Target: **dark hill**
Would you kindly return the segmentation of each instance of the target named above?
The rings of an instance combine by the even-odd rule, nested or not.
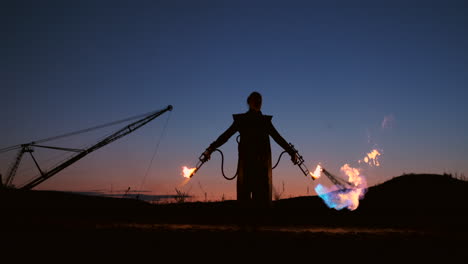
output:
[[[369,211],[378,211],[387,210],[393,212],[403,211],[408,212],[412,211],[423,212],[445,213],[449,212],[454,213],[465,213],[468,209],[468,182],[456,179],[448,175],[420,174],[410,174],[391,179],[383,184],[370,188],[364,201],[362,201],[362,210]]]
[[[386,182],[376,186],[370,187],[367,191],[364,199],[360,201],[360,207],[354,212],[367,213],[380,213],[385,212],[394,213],[430,211],[434,213],[441,212],[462,212],[468,210],[468,181],[459,180],[449,175],[425,174],[407,174],[392,179]],[[278,207],[287,208],[307,208],[322,211],[322,203],[318,197],[297,197],[276,202]]]
[[[19,223],[23,226],[35,226],[35,223],[49,223],[55,227],[74,225],[94,226],[99,223],[118,222],[219,224],[235,224],[249,222],[278,225],[325,225],[329,226],[354,225],[364,226],[373,225],[398,226],[405,225],[433,225],[446,226],[446,223],[461,223],[459,219],[468,219],[468,182],[455,179],[447,175],[418,174],[401,176],[369,189],[358,209],[354,211],[329,209],[317,196],[285,199],[275,202],[272,210],[262,211],[239,208],[235,201],[201,203],[203,202],[152,205],[138,200],[91,196],[60,192],[40,191],[2,190],[0,194],[0,210],[9,217],[3,217],[1,221],[6,221],[14,225]]]
[[[190,259],[211,256],[216,253],[223,257],[215,260],[238,257],[245,261],[245,256],[261,256],[263,261],[266,257],[277,259],[279,253],[285,253],[289,262],[292,255],[302,254],[313,261],[318,257],[328,257],[328,261],[341,257],[348,261],[357,261],[356,255],[376,254],[378,261],[392,257],[406,260],[409,255],[415,256],[417,260],[426,259],[433,261],[436,255],[447,261],[447,257],[466,259],[465,251],[468,234],[468,212],[467,207],[468,183],[442,175],[404,175],[369,189],[365,198],[357,210],[353,211],[328,209],[319,197],[301,197],[275,201],[272,210],[251,210],[238,207],[235,201],[201,203],[202,202],[152,205],[138,200],[91,196],[70,193],[42,191],[0,190],[0,231],[7,247],[2,249],[10,254],[15,249],[20,250],[19,256],[27,254],[32,250],[37,250],[38,254],[31,255],[49,257],[60,252],[74,257],[93,254],[109,257],[127,253],[133,256],[148,253],[152,259],[167,256],[172,259],[186,256]]]

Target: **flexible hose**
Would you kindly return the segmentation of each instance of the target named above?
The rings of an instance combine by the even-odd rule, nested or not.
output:
[[[238,170],[237,170],[235,175],[231,177],[227,177],[225,174],[224,169],[224,156],[223,152],[219,149],[215,149],[214,151],[216,151],[220,153],[221,157],[221,170],[223,177],[227,180],[231,180],[235,179],[238,175]],[[283,154],[287,153],[287,151],[283,151],[279,156],[277,161],[276,164],[271,168],[274,169],[275,169],[279,163],[283,155]]]
[[[238,174],[238,170],[237,170],[235,175],[231,177],[227,177],[225,174],[224,169],[224,155],[222,151],[218,149],[213,150],[216,151],[220,153],[221,157],[221,170],[223,177],[227,180],[232,180],[236,178]]]
[[[287,151],[283,151],[279,156],[277,161],[276,164],[271,168],[274,169],[275,169],[279,163],[283,154],[287,153]]]

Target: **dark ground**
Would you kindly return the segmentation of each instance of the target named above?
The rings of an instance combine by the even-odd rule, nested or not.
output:
[[[318,197],[301,197],[277,201],[271,210],[240,209],[234,201],[202,203],[163,204],[153,205],[136,200],[89,196],[68,193],[41,191],[1,190],[0,196],[2,251],[21,257],[25,251],[44,259],[56,256],[58,252],[80,259],[87,260],[96,253],[109,260],[124,255],[134,258],[144,255],[158,260],[163,256],[174,260],[207,260],[212,259],[248,261],[254,258],[290,261],[299,257],[306,257],[307,263],[323,259],[330,263],[340,259],[353,262],[379,257],[379,261],[394,260],[408,262],[412,260],[446,261],[455,259],[465,263],[468,259],[468,182],[458,180],[446,175],[404,175],[375,187],[371,187],[357,210],[353,211],[328,209]]]

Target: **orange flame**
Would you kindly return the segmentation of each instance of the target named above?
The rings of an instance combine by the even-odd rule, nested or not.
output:
[[[322,170],[322,166],[321,168],[320,164],[318,165],[317,166],[314,172],[312,173],[313,172],[309,172],[311,176],[315,179],[316,179],[320,178]]]
[[[359,160],[358,162],[360,163],[362,162],[366,163],[371,166],[380,166],[380,164],[378,159],[381,154],[377,149],[373,149],[371,152],[367,153],[363,160]]]
[[[341,168],[340,170],[347,176],[348,176],[348,182],[353,184],[355,186],[360,186],[363,182],[363,178],[360,174],[360,173],[359,169],[351,167],[349,164],[344,164]]]
[[[183,166],[182,171],[182,175],[186,178],[191,178],[192,174],[195,172],[196,168],[189,168],[185,166]]]

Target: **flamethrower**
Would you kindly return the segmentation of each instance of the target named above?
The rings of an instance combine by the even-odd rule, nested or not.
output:
[[[183,173],[184,177],[191,179],[195,173],[201,168],[203,164],[207,162],[209,159],[205,154],[205,150],[200,156],[195,168],[189,169],[186,167],[183,168]],[[223,177],[227,180],[232,180],[236,178],[238,173],[237,174],[237,170],[235,175],[231,177],[227,177],[224,172],[224,155],[222,151],[218,149],[213,150],[214,153],[216,151],[220,153],[221,157],[221,170]]]
[[[309,171],[305,164],[305,162],[303,158],[290,142],[289,144],[296,158],[294,164],[298,166],[302,172],[306,177],[310,175],[314,181],[317,177]],[[186,167],[183,168],[183,173],[184,177],[191,179],[195,173],[210,159],[203,153],[200,156],[195,168],[190,169]],[[221,156],[221,171],[224,178],[228,180],[232,180],[236,178],[238,173],[237,173],[232,177],[227,177],[224,172],[224,155],[222,151],[216,148],[213,152],[218,151]],[[283,151],[279,156],[277,162],[271,169],[275,169],[279,163],[282,157],[288,151]]]
[[[310,175],[313,180],[314,180],[317,178],[313,175],[315,174],[310,173],[310,172],[304,163],[305,162],[303,158],[299,153],[297,149],[295,149],[294,144],[293,146],[290,142],[289,144],[292,150],[295,154],[293,155],[296,155],[296,160],[295,165],[297,165],[300,169],[304,175],[304,176],[308,177]],[[276,167],[280,160],[282,154],[287,153],[284,150],[278,159],[277,164],[273,167]]]

